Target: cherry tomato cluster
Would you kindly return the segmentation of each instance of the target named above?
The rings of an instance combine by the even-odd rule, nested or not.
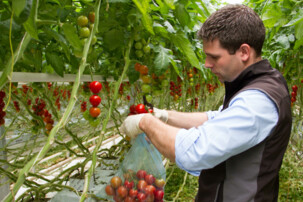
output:
[[[89,110],[90,115],[94,118],[98,117],[101,112],[101,110],[98,106],[101,102],[101,98],[97,95],[101,90],[102,89],[102,85],[101,83],[97,81],[94,81],[89,84],[90,91],[94,94],[90,96],[89,101],[90,102],[92,106]]]
[[[44,121],[46,125],[45,124],[46,132],[48,135],[49,133],[53,127],[54,121],[52,118],[52,113],[51,115],[47,109],[44,109],[44,112],[43,117],[44,115],[43,121]]]
[[[129,109],[129,111],[130,111],[128,115],[132,115],[146,113],[153,113],[153,110],[152,109],[145,106],[145,105],[141,103],[136,105],[131,105]]]
[[[145,39],[141,37],[139,33],[136,33],[134,37],[135,43],[134,47],[135,49],[135,54],[138,58],[142,58],[144,55],[145,54],[149,54],[151,50],[151,48],[148,44]]]
[[[13,102],[16,112],[19,112],[20,110],[20,106],[18,101],[13,101]]]
[[[60,110],[61,109],[60,98],[61,97],[58,97],[55,102],[55,106],[57,106],[57,109]]]
[[[81,106],[81,112],[85,112],[87,109],[87,102],[86,101],[82,101]]]
[[[3,100],[5,96],[6,95],[4,91],[0,91],[0,126],[4,124],[5,123],[5,119],[4,118],[6,114],[5,110],[4,112],[3,109],[5,105],[4,100]]]
[[[218,84],[211,84],[209,83],[205,86],[207,86],[207,89],[209,93],[213,93],[214,92],[217,87],[218,89]]]
[[[178,84],[174,84],[176,83],[172,81],[170,81],[170,95],[173,96],[173,97],[175,101],[179,99],[179,97],[183,96],[182,95],[181,82],[178,78]]]
[[[35,114],[42,117],[44,113],[44,109],[46,105],[45,101],[42,99],[37,97],[35,100],[35,104],[32,107],[32,109],[34,113]]]
[[[197,109],[198,109],[198,98],[196,97],[195,96],[194,101],[192,98],[191,103],[192,107],[194,103],[192,102],[195,102],[194,108]]]
[[[77,18],[77,23],[80,28],[79,33],[80,37],[84,39],[84,43],[85,41],[85,39],[90,36],[90,33],[95,20],[95,13],[93,12],[89,12],[88,16],[82,15]],[[97,41],[97,40],[96,36],[94,36],[91,43],[92,43],[93,46]]]
[[[294,102],[296,102],[297,93],[298,87],[297,85],[293,85],[292,87],[291,98],[291,104],[293,105]]]
[[[130,169],[125,173],[123,174],[124,182],[119,176],[115,176],[111,178],[110,183],[105,187],[105,191],[107,195],[113,197],[114,201],[133,202],[137,201],[142,202],[162,202],[164,197],[164,192],[165,180],[156,178],[152,174],[148,174],[145,170],[139,170],[136,172]]]

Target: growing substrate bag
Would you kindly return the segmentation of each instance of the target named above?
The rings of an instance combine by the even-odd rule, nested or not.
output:
[[[99,197],[105,198],[114,201],[156,201],[158,202],[163,201],[165,180],[166,178],[166,174],[161,155],[157,149],[154,146],[148,139],[144,133],[142,133],[136,138],[132,140],[132,146],[125,156],[125,157],[118,170],[108,183],[104,188]]]

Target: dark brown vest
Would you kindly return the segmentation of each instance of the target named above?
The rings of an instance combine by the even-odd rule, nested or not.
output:
[[[249,89],[256,89],[261,91],[268,95],[276,105],[279,115],[278,123],[267,138],[257,145],[225,161],[211,169],[201,171],[199,179],[199,189],[196,197],[196,201],[201,202],[210,202],[214,201],[219,202],[239,201],[240,202],[253,201],[257,202],[262,201],[277,201],[279,185],[279,172],[284,154],[290,137],[292,120],[290,102],[290,98],[286,82],[282,75],[277,70],[272,68],[267,60],[262,60],[248,67],[232,82],[225,82],[225,88],[226,92],[223,107],[223,111],[227,108],[232,98],[242,91]]]

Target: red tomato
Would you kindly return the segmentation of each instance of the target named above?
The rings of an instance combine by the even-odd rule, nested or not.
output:
[[[156,191],[156,188],[152,185],[147,185],[144,190],[144,191],[146,194],[147,195],[154,195]]]
[[[138,71],[139,73],[141,65],[140,63],[136,63],[134,67],[136,71]]]
[[[127,188],[123,186],[119,186],[121,187],[118,187],[117,191],[117,195],[122,198],[125,198],[127,196],[128,192]]]
[[[145,180],[139,180],[137,184],[137,187],[138,191],[144,191],[146,186],[147,186],[147,184]]]
[[[127,196],[124,200],[124,202],[135,202],[135,199],[129,196]]]
[[[95,118],[98,117],[101,112],[100,108],[96,107],[91,107],[89,110],[90,115]]]
[[[149,174],[144,177],[144,178],[146,182],[150,185],[154,183],[155,181],[155,177],[151,174]]]
[[[292,93],[291,91],[291,96],[294,97],[298,96],[297,95],[297,94],[294,90]]]
[[[111,196],[114,195],[115,192],[113,187],[111,185],[107,185],[105,189],[106,194]]]
[[[155,195],[155,199],[158,200],[162,200],[164,196],[164,191],[162,190],[156,190]]]
[[[130,190],[129,191],[129,196],[133,198],[136,198],[138,193],[138,190],[132,189]]]
[[[144,179],[147,174],[145,170],[138,170],[136,174],[137,178],[140,179]]]
[[[143,201],[141,202],[145,201],[146,197],[146,195],[145,194],[141,192],[142,193],[138,193],[137,198],[140,202]]]
[[[122,182],[122,180],[119,176],[115,176],[113,177],[112,177],[110,182],[112,187],[115,188],[119,188],[117,187],[121,186]]]
[[[138,114],[145,113],[147,113],[147,109],[146,111],[145,106],[144,104],[140,104],[136,105],[135,109]]]
[[[130,113],[136,114],[137,113],[136,110],[136,105],[131,105],[129,109],[130,109]]]
[[[91,12],[88,14],[88,18],[91,23],[94,23],[95,19],[95,12],[91,11],[93,12]]]
[[[101,83],[97,81],[94,81],[90,83],[89,87],[92,93],[97,94],[99,93],[102,88],[102,84]]]
[[[134,182],[133,181],[129,182],[128,180],[125,180],[124,185],[127,189],[132,189],[134,186]]]
[[[298,88],[297,85],[293,85],[292,88],[293,91],[296,92],[297,92]]]
[[[93,107],[97,107],[101,102],[101,98],[97,95],[93,95],[91,96],[90,96],[89,100],[91,104]]]

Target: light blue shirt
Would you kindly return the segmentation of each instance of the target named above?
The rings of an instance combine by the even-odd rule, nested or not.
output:
[[[233,156],[238,154],[256,145],[265,139],[270,133],[278,121],[278,111],[274,102],[265,94],[258,90],[247,90],[240,93],[231,100],[228,108],[221,112],[222,106],[220,107],[218,111],[211,111],[207,112],[208,120],[202,125],[196,128],[194,127],[190,129],[181,129],[176,136],[175,147],[175,159],[177,166],[193,175],[198,176],[203,169],[208,169],[213,167]]]

